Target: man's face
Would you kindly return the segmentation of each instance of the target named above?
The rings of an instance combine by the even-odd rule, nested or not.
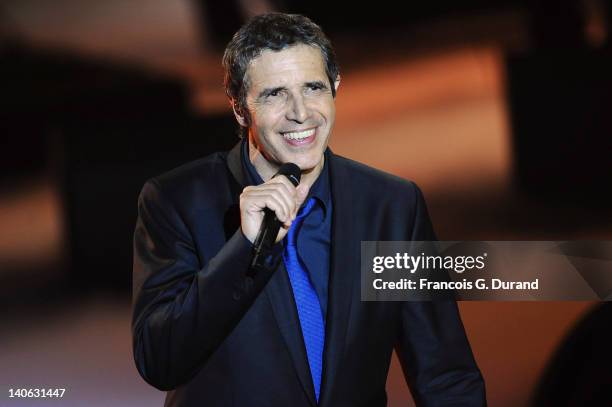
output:
[[[272,175],[280,165],[289,161],[298,165],[306,174],[311,173],[318,175],[323,165],[323,153],[327,146],[335,118],[335,105],[321,52],[318,48],[301,44],[289,47],[279,52],[265,50],[259,56],[251,61],[246,73],[246,79],[249,84],[246,100],[251,119],[249,131],[249,142],[262,154],[251,154],[253,163],[264,179]],[[238,120],[244,125],[243,117],[237,116]],[[333,85],[338,86],[338,81]]]

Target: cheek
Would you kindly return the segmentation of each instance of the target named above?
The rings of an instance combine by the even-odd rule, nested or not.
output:
[[[252,126],[256,131],[257,137],[261,142],[265,142],[269,137],[270,133],[274,132],[274,127],[273,123],[268,116],[260,114],[256,116],[252,116],[255,118],[252,122]]]
[[[320,102],[319,105],[318,109],[322,114],[325,117],[329,120],[334,118],[335,114],[335,105],[333,99],[328,100],[326,99]]]
[[[259,112],[258,128],[267,132],[274,132],[278,129],[278,124],[280,123],[283,116],[282,113],[278,113],[278,109],[267,109],[264,111]]]
[[[330,107],[328,106],[326,110],[325,110],[323,114],[325,118],[326,121],[326,125],[330,127],[334,125],[335,119],[335,108],[333,105]]]

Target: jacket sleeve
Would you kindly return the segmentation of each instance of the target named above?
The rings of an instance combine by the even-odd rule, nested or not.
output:
[[[270,254],[268,263],[254,274],[248,273],[252,255],[252,245],[238,229],[215,256],[206,264],[201,265],[188,227],[183,220],[178,210],[164,197],[158,184],[153,180],[146,183],[139,197],[137,222],[134,235],[133,294],[133,316],[132,320],[133,350],[137,369],[146,381],[160,390],[170,390],[190,380],[200,369],[242,318],[271,276],[280,258],[281,249],[278,243]]]
[[[402,304],[400,326],[396,349],[407,381],[417,406],[432,406],[475,407],[486,406],[486,399],[484,381],[472,353],[455,300],[444,299],[427,301],[408,301]],[[416,185],[415,216],[411,239],[415,241],[428,241],[436,239],[422,194]]]

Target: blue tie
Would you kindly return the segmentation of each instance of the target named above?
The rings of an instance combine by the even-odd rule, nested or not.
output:
[[[319,300],[304,263],[299,258],[296,245],[297,236],[305,218],[311,211],[316,203],[314,198],[310,198],[304,207],[300,209],[288,232],[283,258],[293,291],[296,304],[311,373],[317,402],[319,398],[322,371],[325,330],[324,322]]]

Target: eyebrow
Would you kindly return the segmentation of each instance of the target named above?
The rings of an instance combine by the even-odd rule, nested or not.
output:
[[[260,99],[266,97],[275,92],[281,91],[286,89],[287,88],[280,86],[282,87],[267,88],[261,91],[258,96],[257,99]]]
[[[282,91],[286,89],[283,85],[278,87],[271,88],[267,88],[263,90],[258,94],[257,99],[261,99],[266,97],[275,92]],[[316,81],[311,81],[307,82],[304,84],[306,87],[317,86],[323,89],[328,89],[328,88],[327,84],[323,81],[318,80]]]
[[[310,87],[311,86],[317,86],[323,89],[328,89],[328,87],[326,83],[318,80],[316,81],[307,82],[305,85]]]

